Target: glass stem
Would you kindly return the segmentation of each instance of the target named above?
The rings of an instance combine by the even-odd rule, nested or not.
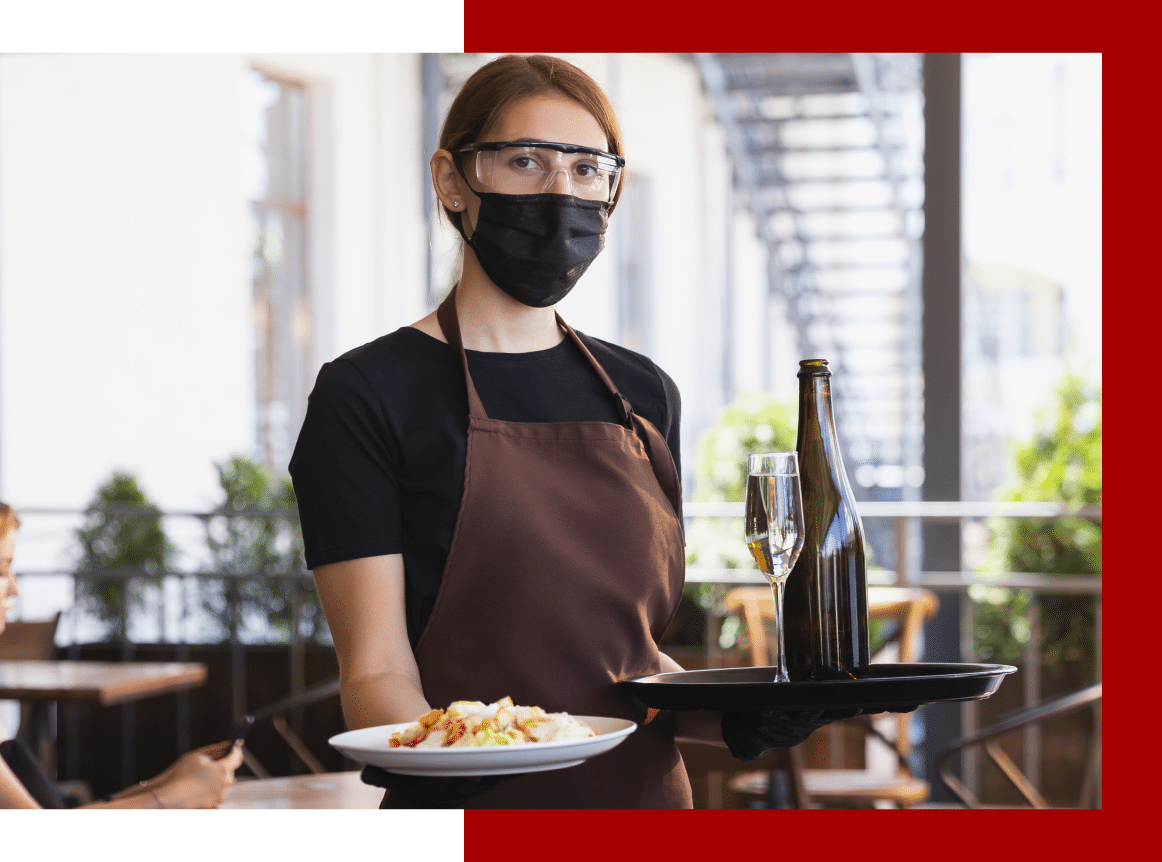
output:
[[[775,682],[788,682],[789,678],[786,666],[784,643],[784,630],[783,607],[785,578],[780,578],[771,585],[774,595],[775,612],[774,621],[776,644],[776,672]]]

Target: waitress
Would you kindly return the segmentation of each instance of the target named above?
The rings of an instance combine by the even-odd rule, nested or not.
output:
[[[336,647],[345,720],[350,729],[407,721],[457,700],[494,701],[504,696],[545,710],[631,719],[640,728],[618,747],[577,767],[502,779],[416,779],[367,768],[364,779],[389,788],[383,807],[446,805],[481,807],[690,807],[691,791],[674,736],[727,744],[747,760],[769,747],[794,744],[821,723],[820,716],[649,712],[615,684],[622,680],[681,668],[657,647],[676,610],[685,578],[678,461],[680,401],[674,381],[646,357],[573,331],[554,310],[602,249],[608,217],[619,199],[625,162],[618,122],[604,93],[588,75],[569,63],[548,56],[504,56],[483,66],[466,82],[449,110],[431,166],[433,184],[444,213],[464,239],[461,277],[435,313],[323,365],[290,466],[300,510],[306,552]]]

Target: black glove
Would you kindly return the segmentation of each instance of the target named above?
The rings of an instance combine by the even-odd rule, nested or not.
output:
[[[723,739],[734,757],[744,761],[754,760],[769,749],[790,748],[806,740],[813,731],[834,721],[854,717],[862,711],[858,708],[808,711],[791,711],[773,710],[724,712],[721,724]]]
[[[478,776],[417,776],[392,773],[378,767],[368,765],[362,770],[361,780],[365,783],[398,792],[420,807],[429,808],[460,808],[465,801],[493,789],[505,781],[520,776],[516,774]]]
[[[903,704],[899,705],[882,705],[864,710],[864,714],[869,715],[876,715],[888,713],[908,713],[916,710],[920,704]]]

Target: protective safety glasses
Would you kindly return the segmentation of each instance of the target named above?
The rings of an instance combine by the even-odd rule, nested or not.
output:
[[[485,190],[503,194],[537,194],[544,193],[567,194],[584,199],[611,202],[616,192],[625,161],[623,157],[595,149],[576,145],[533,141],[474,143],[459,149],[458,153],[469,157],[464,159],[470,171]]]

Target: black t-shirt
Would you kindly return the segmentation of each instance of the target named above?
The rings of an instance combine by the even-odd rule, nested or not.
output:
[[[424,628],[437,594],[458,513],[463,487],[468,406],[461,364],[448,345],[412,327],[405,327],[344,354],[320,369],[290,465],[300,513],[308,568],[363,557],[403,553],[405,567],[407,631],[413,646]],[[518,422],[623,421],[618,404],[572,339],[546,350],[513,354],[467,351],[469,369],[486,412],[493,419]],[[679,467],[680,397],[674,381],[645,356],[581,334],[584,343],[637,413],[658,427]]]

